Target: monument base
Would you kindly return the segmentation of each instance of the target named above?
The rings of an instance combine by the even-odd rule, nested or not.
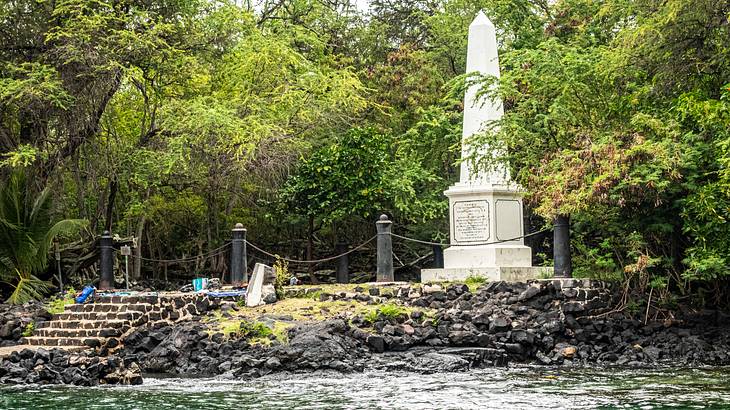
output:
[[[520,244],[511,244],[507,244],[468,246],[463,246],[455,245],[444,250],[444,267],[449,268],[464,268],[501,267],[530,267],[532,264],[532,252],[530,247]]]
[[[421,269],[421,283],[435,282],[456,281],[464,281],[470,277],[479,277],[484,278],[490,282],[500,281],[513,282],[523,282],[528,280],[552,278],[553,272],[553,267],[483,267],[481,268],[457,268]]]
[[[421,282],[456,281],[463,281],[470,277],[482,277],[490,281],[504,281],[515,282],[552,277],[552,268],[532,267],[532,249],[523,243],[522,193],[518,188],[509,184],[483,184],[457,183],[445,192],[450,201],[450,237],[453,245],[443,251],[444,268],[421,270]]]

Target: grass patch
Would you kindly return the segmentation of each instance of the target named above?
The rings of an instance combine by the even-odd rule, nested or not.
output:
[[[487,283],[487,278],[479,276],[470,276],[465,279],[464,284],[468,285],[470,293],[475,293],[478,289],[480,287],[486,283]]]
[[[239,331],[241,336],[248,339],[257,338],[262,338],[267,337],[273,334],[272,330],[265,324],[261,322],[253,321],[241,321],[239,327]]]
[[[283,342],[287,342],[287,330],[289,326],[283,323],[276,322],[272,328],[259,321],[234,319],[235,320],[226,320],[219,323],[219,330],[228,338],[244,338],[253,344],[265,344],[267,345],[271,343],[271,335],[273,335],[279,340]]]
[[[276,338],[280,342],[284,344],[288,344],[288,330],[294,325],[280,321],[276,321],[271,329],[272,333]]]
[[[240,331],[240,322],[226,322],[221,324],[221,331],[225,336],[229,337],[238,335]]]
[[[35,329],[35,323],[33,322],[31,322],[27,324],[22,334],[23,337],[30,337],[32,336]]]
[[[324,293],[333,294],[342,292],[349,293],[355,292],[355,288],[362,288],[366,294],[370,286],[366,284],[360,284],[354,283],[352,284],[329,284],[307,285],[300,285],[296,287],[302,293],[298,296],[291,296],[294,298],[301,298],[318,300],[321,294]],[[318,289],[314,291],[304,294],[306,289]]]
[[[404,314],[407,315],[411,312],[407,309],[401,306],[393,304],[384,304],[369,312],[364,316],[364,320],[369,323],[373,323],[379,319],[379,318],[383,318],[387,320],[394,319]]]
[[[70,291],[67,292],[65,297],[61,298],[54,296],[47,302],[46,307],[49,313],[54,314],[59,314],[64,312],[67,305],[71,305],[75,303],[74,296],[74,292]]]
[[[553,279],[554,277],[554,271],[550,269],[541,269],[538,275],[538,279]]]

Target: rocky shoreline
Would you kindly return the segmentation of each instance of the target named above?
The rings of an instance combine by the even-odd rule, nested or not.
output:
[[[565,280],[524,283],[488,283],[472,293],[466,285],[408,285],[396,289],[362,288],[354,292],[318,293],[319,301],[341,300],[384,307],[367,316],[343,314],[320,321],[300,322],[289,328],[284,341],[269,334],[267,345],[250,337],[211,332],[210,324],[201,317],[175,324],[138,328],[127,334],[119,348],[101,358],[96,352],[75,353],[39,350],[16,353],[0,362],[0,383],[63,383],[85,385],[104,383],[140,383],[143,373],[163,373],[180,376],[243,378],[256,377],[280,371],[301,372],[329,369],[344,372],[380,369],[420,372],[463,371],[478,367],[503,366],[515,363],[555,366],[605,366],[730,365],[730,323],[729,316],[719,311],[679,309],[671,319],[643,322],[637,312],[615,311],[616,293],[609,284],[589,281]]]
[[[17,345],[25,332],[36,323],[51,319],[51,315],[41,302],[32,302],[24,305],[12,305],[0,304],[0,347],[4,347]]]

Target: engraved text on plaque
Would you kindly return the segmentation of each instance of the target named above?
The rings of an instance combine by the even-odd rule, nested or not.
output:
[[[453,218],[454,242],[486,242],[489,238],[489,205],[487,200],[474,200],[472,201],[459,201],[454,203],[453,208]]]

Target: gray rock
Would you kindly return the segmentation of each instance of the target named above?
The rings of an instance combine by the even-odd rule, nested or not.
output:
[[[385,351],[385,342],[383,337],[381,336],[375,335],[371,335],[369,336],[368,336],[366,341],[369,346],[370,346],[372,350],[378,353],[381,353]]]
[[[518,296],[518,301],[525,301],[530,299],[536,296],[541,293],[541,288],[533,285],[534,286],[530,286]]]
[[[497,332],[506,331],[511,328],[511,320],[504,316],[498,316],[492,320],[489,326],[489,331],[493,333]]]

